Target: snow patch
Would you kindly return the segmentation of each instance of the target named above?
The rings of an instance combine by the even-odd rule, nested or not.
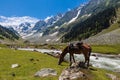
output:
[[[81,17],[81,18],[88,17],[89,17],[93,14],[86,14]]]
[[[55,26],[55,29],[59,28],[59,26]]]
[[[44,36],[43,35],[43,33],[40,33],[40,37]]]
[[[49,22],[47,21],[53,17],[54,16],[49,16],[44,20],[47,24]]]
[[[77,19],[81,11],[82,10],[79,10],[76,16],[77,17],[75,17],[68,22],[68,24],[72,23],[73,22]]]
[[[54,41],[59,41],[61,39],[59,38],[58,38]]]
[[[52,39],[46,39],[46,42],[48,42]]]
[[[50,36],[54,36],[58,34],[58,32],[53,32],[55,33],[50,34]]]

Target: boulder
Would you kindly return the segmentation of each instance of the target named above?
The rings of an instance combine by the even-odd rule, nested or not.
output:
[[[41,77],[52,76],[56,76],[57,74],[57,73],[54,69],[48,68],[45,68],[41,69],[41,70],[36,72],[34,76],[37,77]]]
[[[16,68],[21,66],[18,64],[13,64],[12,63],[11,68]]]
[[[59,76],[59,80],[79,80],[77,79],[87,80],[87,75],[83,72],[79,70],[85,68],[85,64],[84,66],[83,62],[79,62],[81,63],[75,63],[73,64],[69,67],[62,71],[61,75]],[[82,65],[82,66],[81,67],[81,65]]]

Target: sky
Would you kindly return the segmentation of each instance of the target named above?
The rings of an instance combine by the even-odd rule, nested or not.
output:
[[[13,16],[20,16],[18,17],[27,16],[34,17],[40,19],[44,19],[49,16],[53,16],[58,14],[56,13],[64,13],[71,9],[72,9],[80,5],[81,4],[88,2],[88,0],[0,0],[0,16],[12,17]]]

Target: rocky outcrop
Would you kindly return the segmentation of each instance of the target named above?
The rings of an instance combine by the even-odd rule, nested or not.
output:
[[[83,72],[80,70],[84,68],[85,69],[86,69],[88,68],[84,66],[86,65],[82,62],[77,62],[79,63],[74,63],[69,67],[62,71],[61,75],[59,76],[59,80],[78,80],[76,79],[88,80],[87,75]]]

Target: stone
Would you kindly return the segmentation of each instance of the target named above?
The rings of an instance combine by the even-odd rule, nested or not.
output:
[[[13,64],[12,63],[11,68],[16,68],[21,66],[18,64]]]
[[[41,71],[36,72],[34,76],[37,77],[41,77],[52,76],[56,76],[57,75],[57,71],[53,70],[55,69],[48,68],[44,68],[40,70]]]
[[[74,63],[69,67],[62,71],[61,75],[59,76],[59,80],[80,80],[78,79],[86,80],[87,78],[86,74],[79,70],[84,68],[82,67],[84,66],[80,67],[82,63],[83,64],[84,63],[80,62],[78,63]]]

